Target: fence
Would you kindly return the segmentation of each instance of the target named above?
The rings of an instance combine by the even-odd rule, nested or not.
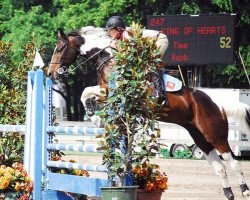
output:
[[[52,126],[52,81],[48,78],[46,78],[44,87],[44,75],[42,70],[28,72],[27,94],[26,111],[26,121],[25,125],[0,125],[0,131],[5,132],[25,132],[24,166],[34,182],[33,199],[56,200],[72,199],[63,192],[65,192],[84,194],[92,196],[101,196],[100,187],[109,185],[109,181],[105,179],[86,177],[55,173],[51,172],[50,168],[83,169],[89,171],[103,172],[106,173],[107,169],[101,165],[87,165],[79,163],[75,163],[55,161],[51,161],[51,152],[55,150],[61,150],[85,152],[97,152],[97,146],[93,145],[54,144],[52,139],[54,133],[61,133],[87,135],[95,135],[103,133],[105,131],[101,128],[79,127],[68,127]]]

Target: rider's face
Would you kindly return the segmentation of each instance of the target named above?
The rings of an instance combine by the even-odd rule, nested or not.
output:
[[[111,30],[110,28],[108,32],[110,36],[112,39],[119,39],[121,35],[121,33],[117,30],[113,28],[111,28]]]

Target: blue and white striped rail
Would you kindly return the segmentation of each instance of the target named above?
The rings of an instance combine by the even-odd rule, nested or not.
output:
[[[72,127],[56,126],[48,126],[47,128],[47,132],[56,132],[62,134],[79,134],[88,135],[90,136],[102,134],[104,133],[104,129],[102,128],[86,127]]]
[[[56,150],[69,151],[86,152],[95,152],[102,153],[103,151],[98,150],[99,146],[97,145],[83,145],[77,144],[79,145],[75,144],[48,144],[47,146],[47,150]]]
[[[25,125],[6,125],[0,124],[0,132],[25,132]]]
[[[47,166],[48,167],[62,168],[69,169],[75,169],[91,171],[100,172],[107,172],[107,168],[105,166],[101,165],[90,165],[78,163],[67,162],[57,161],[48,161]]]

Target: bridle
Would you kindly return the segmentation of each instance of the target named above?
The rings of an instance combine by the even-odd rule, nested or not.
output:
[[[62,66],[62,62],[63,63],[66,56],[66,54],[68,50],[69,44],[68,40],[63,39],[59,39],[60,42],[61,40],[64,44],[62,48],[62,49],[58,52],[63,51],[62,58],[61,56],[61,61],[59,62],[49,62],[49,66],[51,64],[57,64],[59,65],[59,69],[58,67],[57,72],[59,75],[63,75],[67,77],[68,75],[68,69],[64,66]],[[57,48],[54,50],[57,51]],[[75,49],[78,51],[80,50]]]
[[[49,64],[58,64],[60,66],[57,70],[57,73],[60,75],[64,75],[66,78],[69,74],[69,68],[68,70],[65,66],[61,66],[65,59],[67,52],[69,48],[69,44],[68,40],[62,39],[59,40],[63,42],[64,42],[65,45],[63,45],[62,49],[59,51],[63,51],[63,53],[61,57],[61,61],[59,62],[49,62]],[[91,59],[95,57],[95,56],[99,56],[101,52],[105,50],[105,49],[111,47],[109,46],[108,46],[101,49],[87,59],[80,63],[75,67],[70,70],[70,72],[72,72],[86,63]],[[98,65],[97,70],[99,71],[103,68],[104,64],[108,62],[108,61],[112,59],[112,57],[110,57],[106,59],[101,60],[103,61]],[[79,52],[79,55],[83,55],[82,51],[74,46],[71,47],[76,51]],[[54,50],[57,51],[57,49]]]

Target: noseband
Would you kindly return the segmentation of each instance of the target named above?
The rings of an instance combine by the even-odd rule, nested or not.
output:
[[[61,66],[65,59],[67,51],[68,51],[69,43],[67,40],[61,39],[59,40],[62,41],[64,44],[63,48],[59,50],[62,51],[63,51],[62,58],[61,56],[61,61],[59,62],[50,62],[49,65],[52,64],[59,64],[59,68],[57,69],[57,73],[60,75],[65,75],[63,76],[67,77],[69,73],[68,74],[68,70],[65,66]],[[56,50],[57,52],[57,49]]]

